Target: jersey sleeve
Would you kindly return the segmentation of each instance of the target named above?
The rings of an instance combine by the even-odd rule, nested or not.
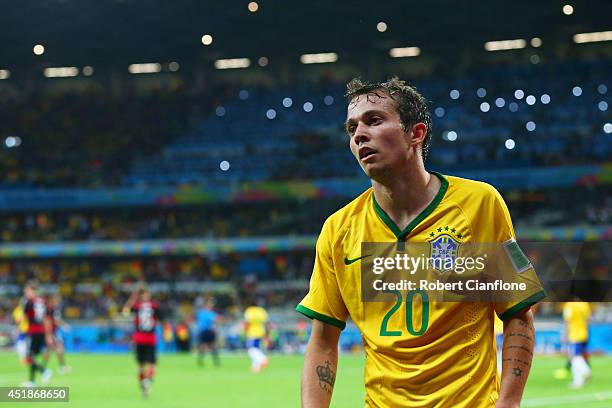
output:
[[[506,282],[525,283],[526,290],[513,294],[507,299],[501,299],[494,304],[496,313],[501,320],[505,321],[521,311],[532,306],[546,297],[545,293],[533,266],[516,241],[513,225],[508,209],[503,199],[497,190],[493,189],[493,195],[489,210],[491,222],[497,224],[493,234],[496,247],[495,253],[496,275]]]
[[[324,225],[316,244],[316,250],[315,261],[308,294],[297,306],[296,310],[309,318],[318,320],[341,329],[344,329],[349,314],[346,306],[342,298],[336,275],[332,253],[331,235],[332,229],[328,219]]]

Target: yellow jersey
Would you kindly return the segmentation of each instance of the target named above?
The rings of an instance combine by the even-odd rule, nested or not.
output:
[[[569,343],[582,343],[587,341],[589,336],[588,331],[588,322],[591,312],[590,304],[586,302],[569,302],[564,305],[563,316],[567,324],[567,335]]]
[[[24,312],[23,306],[19,305],[18,306],[14,308],[13,313],[12,313],[14,321],[17,325],[20,333],[27,333],[29,325],[28,320],[25,315]]]
[[[365,407],[442,407],[467,408],[494,407],[499,391],[496,364],[496,351],[493,329],[495,312],[503,321],[545,297],[536,277],[521,302],[507,303],[429,302],[426,293],[396,292],[396,302],[362,302],[361,269],[357,261],[366,257],[360,252],[362,242],[433,243],[441,239],[459,244],[472,242],[495,243],[515,242],[513,229],[508,210],[500,194],[491,186],[485,183],[432,173],[440,179],[441,187],[431,204],[402,231],[376,202],[371,188],[328,218],[324,224],[316,245],[315,263],[308,293],[296,308],[297,312],[343,329],[349,315],[361,332],[365,353]],[[522,274],[536,276],[530,264],[529,274],[522,270]]]
[[[495,335],[498,335],[503,334],[503,323],[496,314],[494,317],[494,331]]]
[[[257,306],[250,306],[245,310],[244,317],[245,321],[247,324],[246,334],[247,338],[256,339],[260,339],[265,337],[266,331],[265,326],[268,320],[268,315],[265,309],[261,307]]]

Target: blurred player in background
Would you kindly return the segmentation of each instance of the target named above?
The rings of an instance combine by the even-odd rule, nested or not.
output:
[[[24,290],[26,300],[24,307],[24,313],[28,322],[28,326],[27,335],[29,343],[29,347],[27,357],[27,362],[29,366],[29,381],[24,385],[29,386],[35,386],[35,376],[37,371],[41,373],[41,380],[43,384],[49,383],[53,372],[45,366],[48,358],[48,354],[41,358],[40,355],[46,347],[53,347],[52,323],[49,309],[44,299],[37,295],[37,281],[30,281],[26,283]]]
[[[350,150],[372,183],[372,187],[327,219],[317,240],[315,262],[308,293],[296,309],[313,320],[312,331],[305,356],[301,390],[303,407],[327,407],[330,403],[337,373],[339,337],[349,315],[362,333],[366,358],[365,374],[366,406],[396,407],[401,406],[472,408],[507,408],[519,406],[531,365],[535,340],[533,321],[530,306],[545,297],[533,269],[516,242],[508,210],[500,194],[488,184],[426,171],[424,164],[431,136],[431,120],[426,99],[403,81],[393,78],[384,83],[365,83],[356,78],[347,85],[348,106],[346,128]],[[361,293],[361,264],[368,255],[360,252],[363,242],[396,242],[401,249],[407,241],[433,244],[443,239],[458,246],[463,243],[497,243],[513,251],[511,261],[526,265],[520,276],[530,276],[530,283],[520,302],[470,303],[429,302],[425,291],[396,292],[395,306],[386,302],[364,302]],[[496,313],[504,323],[503,355],[501,387],[495,367],[493,327]]]
[[[204,360],[204,356],[207,351],[212,354],[214,365],[219,367],[220,363],[217,347],[216,349],[216,329],[215,327],[218,316],[214,309],[214,298],[206,296],[208,297],[198,299],[196,314],[197,340],[198,343],[197,348],[198,355],[197,362],[199,366],[203,366]]]
[[[151,299],[151,295],[149,289],[145,286],[141,284],[132,294],[125,304],[123,310],[125,315],[134,314],[134,326],[133,341],[135,345],[136,356],[139,367],[138,377],[143,397],[148,397],[155,373],[156,357],[156,329],[161,320],[161,316],[159,304]]]
[[[70,372],[71,368],[65,364],[65,353],[64,330],[70,330],[70,325],[63,320],[62,315],[62,310],[61,295],[56,292],[49,297],[49,311],[52,324],[53,342],[53,346],[49,350],[55,352],[57,356],[59,365],[59,374],[65,374]]]
[[[22,365],[27,365],[27,353],[28,355],[27,346],[28,348],[27,341],[28,321],[24,311],[24,307],[26,300],[25,298],[21,298],[12,313],[13,319],[18,330],[18,334],[16,340],[16,345],[15,345],[17,354]]]
[[[247,351],[251,361],[251,371],[254,373],[259,373],[268,366],[268,359],[262,350],[264,346],[263,341],[266,335],[266,325],[268,321],[268,313],[264,308],[258,305],[256,301],[252,301],[249,306],[245,310],[244,315]]]
[[[580,301],[576,298],[575,301],[566,303],[563,310],[563,317],[565,321],[566,334],[568,345],[568,355],[570,360],[572,379],[572,388],[582,388],[589,379],[590,381],[592,374],[588,362],[587,346],[589,335],[589,329],[588,324],[591,313],[591,309],[589,303]]]

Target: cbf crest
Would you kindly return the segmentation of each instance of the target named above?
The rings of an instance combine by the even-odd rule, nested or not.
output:
[[[430,247],[430,257],[433,268],[441,272],[445,272],[454,268],[455,261],[458,256],[458,253],[460,242],[456,240],[448,234],[443,234],[429,241]]]

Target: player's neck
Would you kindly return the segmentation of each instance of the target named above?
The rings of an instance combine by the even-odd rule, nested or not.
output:
[[[374,195],[377,202],[381,207],[400,229],[404,228],[426,208],[434,198],[439,190],[441,183],[439,179],[435,175],[428,173],[422,165],[407,170],[400,176],[390,178],[388,182],[383,183],[373,180],[372,182]]]

